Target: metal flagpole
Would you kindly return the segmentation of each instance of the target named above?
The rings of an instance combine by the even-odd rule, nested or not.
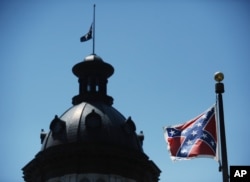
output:
[[[93,28],[92,26],[93,30],[93,56],[95,53],[95,6],[96,6],[94,3],[93,8],[93,26],[92,24]]]
[[[224,119],[223,102],[222,93],[224,93],[224,84],[220,82],[224,79],[224,77],[223,73],[219,72],[216,72],[214,76],[214,78],[217,82],[215,86],[215,91],[217,94],[217,101],[219,113],[220,133],[221,152],[222,166],[221,164],[220,168],[222,171],[223,182],[228,182],[229,180],[228,169],[227,152],[226,143],[225,128]]]

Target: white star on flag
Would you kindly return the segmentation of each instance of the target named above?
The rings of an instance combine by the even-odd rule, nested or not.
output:
[[[197,123],[198,128],[199,127],[203,125],[199,122],[200,123]]]
[[[181,153],[187,153],[187,149],[183,149],[182,148]]]
[[[202,138],[207,138],[207,134],[203,133],[202,136]]]
[[[189,145],[190,145],[194,143],[190,140],[188,140],[187,143]]]
[[[191,134],[194,136],[197,135],[197,131],[195,130],[193,130]]]
[[[175,132],[174,130],[171,130],[170,133],[172,136],[176,133]]]

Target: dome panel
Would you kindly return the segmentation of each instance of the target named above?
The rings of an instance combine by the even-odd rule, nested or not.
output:
[[[64,113],[61,117],[61,119],[67,122],[67,132],[68,142],[74,142],[77,137],[78,133],[76,132],[74,132],[78,130],[78,123],[80,116],[81,118],[82,111],[84,108],[86,104],[84,103],[82,103],[76,106],[77,107],[72,107]]]

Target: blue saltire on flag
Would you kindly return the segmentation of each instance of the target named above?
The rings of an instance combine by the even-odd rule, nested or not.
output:
[[[81,40],[79,41],[84,42],[90,40],[92,37],[92,26],[93,28],[92,23],[90,27],[90,28],[88,32],[89,33],[87,33],[79,39]]]
[[[215,111],[215,105],[206,111],[195,118],[180,125],[164,127],[164,133],[165,139],[168,144],[168,149],[170,153],[172,160],[176,160],[189,159],[196,157],[210,157],[218,160],[218,150],[217,143],[218,145],[217,134],[217,127]]]

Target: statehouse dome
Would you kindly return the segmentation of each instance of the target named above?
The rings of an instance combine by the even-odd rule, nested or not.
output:
[[[98,55],[89,55],[81,62],[76,64],[72,69],[73,73],[78,77],[79,87],[79,94],[72,98],[72,106],[60,116],[55,116],[52,120],[49,127],[50,131],[47,133],[43,131],[40,136],[42,145],[41,151],[23,168],[24,180],[28,182],[38,181],[36,182],[73,181],[99,181],[99,180],[108,182],[112,181],[143,182],[155,182],[159,180],[160,169],[148,157],[143,151],[142,146],[144,136],[142,132],[138,134],[136,132],[136,126],[130,117],[126,118],[117,110],[112,106],[113,102],[113,98],[107,95],[107,87],[108,79],[114,72],[114,68],[109,64],[105,62]]]
[[[114,68],[109,64],[103,61],[102,58],[94,54],[88,56],[81,62],[76,64],[72,69],[73,73],[79,78],[79,95],[73,97],[72,102],[74,106],[67,110],[61,117],[55,116],[50,125],[50,132],[43,139],[42,151],[50,147],[67,143],[80,142],[86,143],[90,142],[108,144],[136,150],[142,151],[142,142],[143,138],[136,134],[136,126],[130,117],[126,119],[123,115],[112,106],[113,98],[107,95],[107,78],[111,76],[114,72]]]

